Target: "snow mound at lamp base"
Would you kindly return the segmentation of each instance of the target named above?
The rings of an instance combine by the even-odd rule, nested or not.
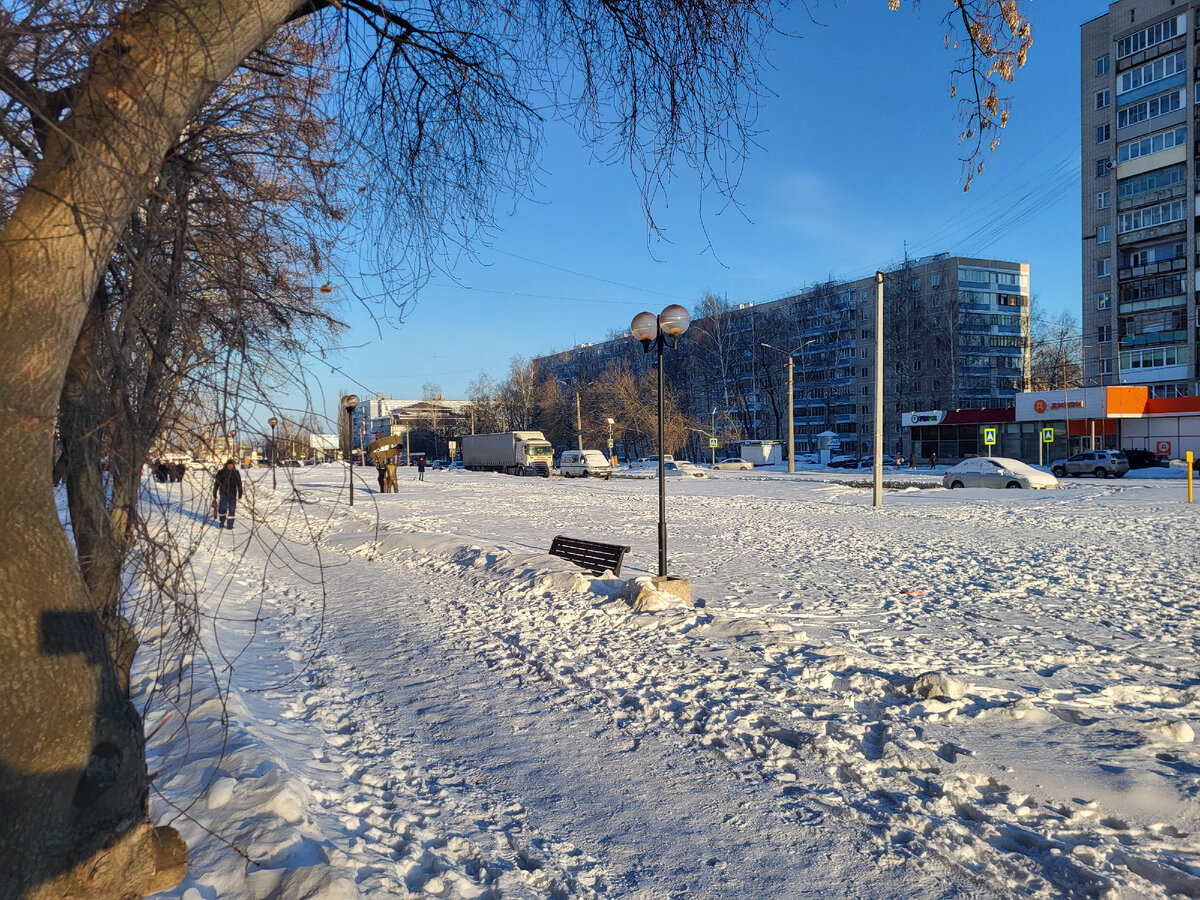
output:
[[[692,608],[690,580],[668,576],[664,578],[644,576],[626,580],[618,593],[618,597],[631,605],[634,612],[648,612],[667,609]]]

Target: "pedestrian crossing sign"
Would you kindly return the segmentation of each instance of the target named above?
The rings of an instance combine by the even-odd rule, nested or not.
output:
[[[984,428],[984,441],[985,445],[991,446],[996,444],[996,428]]]
[[[1041,429],[1041,434],[1043,443],[1053,443],[1054,439],[1054,427],[1046,427]]]
[[[718,445],[718,440],[715,438],[709,438],[709,447],[715,449]]]

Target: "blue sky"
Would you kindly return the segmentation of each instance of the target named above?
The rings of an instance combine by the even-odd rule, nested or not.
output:
[[[933,0],[892,14],[884,0],[850,0],[813,6],[814,25],[796,8],[786,23],[797,36],[775,38],[765,79],[774,95],[764,98],[757,149],[748,158],[737,194],[741,209],[725,208],[719,196],[702,197],[686,173],[673,183],[660,213],[668,241],[648,238],[635,180],[627,169],[598,163],[567,127],[550,129],[538,191],[530,201],[501,200],[499,228],[477,254],[425,288],[400,326],[378,325],[350,303],[341,311],[353,327],[343,344],[356,347],[329,357],[345,375],[315,363],[309,389],[332,404],[339,387],[396,397],[418,397],[425,382],[440,384],[448,398],[462,398],[468,382],[482,372],[502,378],[513,355],[533,356],[604,338],[613,329],[626,329],[634,314],[678,302],[691,308],[707,290],[738,302],[774,299],[827,277],[859,277],[904,256],[942,252],[1030,262],[1032,294],[1046,311],[1080,314],[1079,25],[1107,10],[1106,0],[1040,0],[1023,4],[1033,21],[1035,44],[1012,89],[1012,117],[999,148],[968,194],[962,192],[956,108],[947,91],[955,54],[943,48],[940,16],[950,4]]]

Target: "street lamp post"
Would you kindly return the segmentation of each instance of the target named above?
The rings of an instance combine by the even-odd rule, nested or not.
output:
[[[795,473],[795,462],[794,447],[795,443],[794,422],[794,356],[805,347],[816,342],[815,339],[807,341],[790,351],[785,351],[766,343],[761,343],[762,347],[786,354],[788,363],[788,473]]]
[[[608,442],[608,449],[610,458],[613,460],[614,465],[616,464],[615,455],[615,450],[613,436],[613,427],[616,421],[611,417],[607,417],[607,422],[609,431]]]
[[[349,491],[349,506],[354,506],[354,490],[353,486],[354,468],[353,446],[354,428],[353,418],[354,412],[359,403],[359,397],[353,394],[344,397],[342,401],[348,417],[348,428],[349,442],[348,453],[350,486]]]
[[[663,357],[665,342],[669,340],[672,347],[677,346],[679,338],[690,326],[690,316],[684,306],[673,304],[664,309],[657,316],[649,312],[642,312],[635,316],[631,324],[631,334],[642,343],[644,352],[649,352],[653,347],[656,351],[657,387],[658,391],[658,449],[659,501],[659,521],[658,525],[659,561],[658,574],[660,579],[666,580],[667,572],[665,502],[665,424]]]
[[[271,428],[271,458],[272,480],[272,487],[274,491],[277,487],[276,478],[277,456],[275,433],[275,429],[278,423],[277,418],[273,416],[268,419],[268,423]]]

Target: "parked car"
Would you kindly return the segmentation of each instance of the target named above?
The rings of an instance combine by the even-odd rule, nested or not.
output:
[[[664,460],[664,475],[669,476],[681,476],[706,477],[705,471],[699,467],[691,463],[682,461],[678,462]]]
[[[1100,450],[1079,452],[1066,459],[1061,459],[1051,462],[1050,467],[1053,474],[1058,477],[1069,475],[1076,477],[1086,474],[1099,478],[1111,476],[1121,478],[1129,471],[1130,465],[1124,453],[1120,451]]]
[[[559,462],[559,470],[564,477],[592,477],[611,478],[612,470],[611,461],[599,450],[570,450],[563,452]]]
[[[461,459],[456,459],[450,463],[447,468],[450,470],[464,470],[465,468],[463,463]]]
[[[873,468],[874,464],[874,456],[864,456],[859,459],[858,464],[858,468]],[[884,454],[882,458],[882,465],[885,467],[896,467],[897,463],[894,457]]]
[[[652,455],[646,457],[635,459],[629,463],[629,468],[634,468],[657,467],[658,463],[658,455]],[[664,463],[670,463],[675,461],[672,454],[664,454]]]
[[[1055,477],[1018,460],[1001,457],[977,457],[964,460],[946,471],[943,477],[943,486],[949,489],[984,487],[988,488],[1027,489],[1056,488],[1059,484]]]
[[[300,468],[301,464],[298,460],[292,459],[286,459],[278,462],[279,467]]]
[[[711,467],[716,470],[752,470],[754,467],[753,463],[739,457],[721,459]]]
[[[1156,467],[1169,467],[1169,460],[1148,450],[1135,448],[1127,448],[1123,452],[1131,469],[1136,469]]]
[[[830,468],[857,468],[858,464],[858,457],[851,455],[839,455],[831,458],[827,465]]]

